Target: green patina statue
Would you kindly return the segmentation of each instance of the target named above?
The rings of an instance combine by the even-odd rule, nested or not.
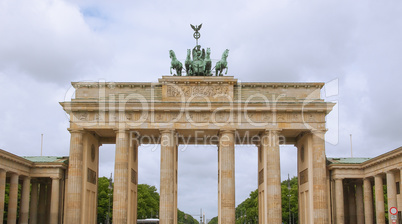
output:
[[[210,48],[204,49],[198,44],[198,40],[201,36],[199,32],[202,26],[202,24],[195,26],[191,24],[190,25],[195,32],[193,36],[196,40],[196,46],[192,50],[187,48],[187,56],[185,62],[185,72],[187,76],[212,76],[212,72],[211,70],[212,66],[212,62],[210,56],[211,52]],[[214,68],[216,76],[222,76],[223,69],[227,69],[225,73],[226,75],[228,70],[227,63],[227,59],[229,51],[227,48],[223,53],[221,60],[217,62]],[[173,75],[181,76],[182,74],[183,66],[181,62],[177,60],[176,56],[173,50],[169,51],[171,62],[170,72],[172,75],[172,69],[176,70],[176,74]]]
[[[181,76],[182,74],[181,75],[183,67],[183,66],[181,62],[177,60],[176,56],[173,50],[170,50],[169,53],[171,60],[170,74],[172,74],[172,68],[176,70],[176,74],[177,76]]]

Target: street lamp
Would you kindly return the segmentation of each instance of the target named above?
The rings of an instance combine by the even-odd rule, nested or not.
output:
[[[110,215],[109,217],[110,211],[110,201],[111,193],[113,189],[112,182],[112,172],[111,175],[109,179],[109,183],[108,190],[109,188],[108,196],[109,200],[108,205],[108,211],[106,217],[106,224],[110,224]]]
[[[288,199],[289,205],[289,224],[291,223],[291,212],[290,199],[291,195],[290,192],[291,188],[290,183],[290,178],[288,173],[288,196],[287,194],[289,201]]]

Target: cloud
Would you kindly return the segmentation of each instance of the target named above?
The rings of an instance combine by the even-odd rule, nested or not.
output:
[[[116,2],[92,0],[81,1],[43,0],[0,0],[0,103],[0,148],[21,155],[38,155],[40,147],[40,134],[45,133],[45,154],[50,155],[68,155],[69,145],[68,121],[58,102],[63,101],[71,81],[90,80],[155,82],[163,75],[168,75],[170,63],[168,51],[173,49],[180,60],[184,60],[187,49],[194,47],[193,31],[188,24],[202,24],[200,44],[205,48],[210,46],[212,59],[219,60],[226,47],[230,50],[228,60],[229,74],[244,82],[256,81],[269,82],[298,82],[313,81],[326,82],[339,79],[339,94],[332,98],[339,101],[339,141],[337,145],[327,144],[327,155],[335,157],[350,156],[350,134],[353,134],[353,148],[355,156],[375,156],[400,146],[401,123],[398,119],[402,113],[400,98],[402,43],[402,16],[402,2],[395,0],[385,2],[372,0],[342,1],[279,1],[275,0],[227,1],[216,1],[208,0],[201,3],[193,1],[122,1]],[[198,213],[201,207],[205,209],[208,219],[217,214],[217,163],[216,146],[204,147],[190,147],[179,155],[179,208],[191,214]],[[236,203],[243,201],[256,186],[255,148],[236,146]],[[141,146],[139,156],[139,182],[159,186],[160,150]],[[296,151],[293,146],[281,147],[281,161],[282,179],[287,179],[287,173],[296,174]],[[101,149],[100,175],[109,177],[114,170],[114,145],[103,145]]]
[[[62,83],[70,81],[87,73],[93,73],[107,64],[109,57],[109,48],[99,35],[92,31],[85,22],[79,8],[75,6],[60,0],[55,0],[43,1],[39,0],[27,1],[18,1],[3,1],[0,10],[0,33],[2,33],[2,40],[0,43],[0,71],[10,70],[14,70],[31,76],[38,80],[42,81]]]

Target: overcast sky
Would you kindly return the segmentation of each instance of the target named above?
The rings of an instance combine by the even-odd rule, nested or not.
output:
[[[224,49],[230,49],[228,60],[229,74],[242,81],[281,82],[297,82],[316,81],[328,83],[323,95],[326,100],[339,103],[328,119],[330,123],[327,137],[326,152],[328,157],[350,157],[350,134],[353,134],[353,156],[358,157],[373,157],[396,148],[402,145],[402,102],[401,98],[402,44],[402,0],[309,1],[289,0],[269,1],[265,0],[185,1],[124,1],[0,0],[0,148],[18,155],[40,155],[40,135],[44,134],[43,155],[68,155],[70,135],[67,129],[69,125],[68,119],[58,102],[64,101],[73,81],[135,81],[155,82],[163,75],[169,75],[170,60],[168,52],[172,48],[181,61],[186,57],[186,49],[194,47],[193,31],[188,24],[202,24],[200,44],[205,48],[210,46],[212,59],[219,59]],[[179,155],[179,209],[194,215],[203,208],[209,218],[217,215],[217,146],[202,147],[181,148]],[[252,146],[236,146],[236,205],[242,202],[257,185],[257,149]],[[153,147],[140,147],[139,182],[154,185],[159,189],[160,149]],[[281,150],[281,165],[282,179],[296,175],[296,149],[292,146],[283,146]],[[114,168],[114,145],[105,145],[100,148],[100,176],[109,176]]]

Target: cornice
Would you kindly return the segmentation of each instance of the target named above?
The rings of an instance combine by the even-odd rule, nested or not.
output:
[[[17,163],[31,168],[34,163],[28,160],[11,153],[0,149],[0,157],[10,161],[16,162]]]
[[[363,169],[374,166],[385,161],[390,160],[394,158],[401,157],[402,155],[402,147],[400,147],[396,149],[378,156],[371,159],[362,163],[361,165]]]

